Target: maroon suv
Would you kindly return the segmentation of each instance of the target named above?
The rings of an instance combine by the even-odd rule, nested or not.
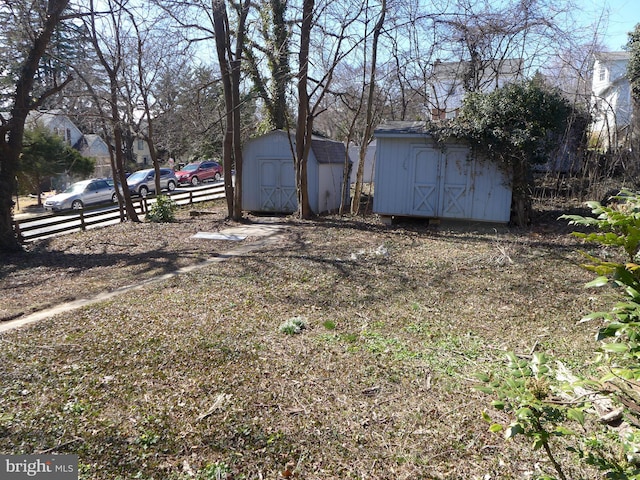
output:
[[[223,169],[221,165],[214,161],[203,161],[201,162],[194,162],[188,164],[175,174],[179,184],[190,184],[195,186],[202,182],[212,180],[217,181],[221,179],[223,174]]]

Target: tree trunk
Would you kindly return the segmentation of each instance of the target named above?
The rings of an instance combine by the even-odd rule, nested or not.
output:
[[[250,0],[245,0],[239,15],[240,16],[236,36],[236,45],[235,60],[231,62],[232,70],[231,74],[232,86],[233,128],[233,143],[235,166],[235,176],[234,197],[232,218],[237,221],[242,220],[242,185],[243,163],[241,132],[241,102],[240,98],[241,66],[241,59],[244,46],[245,23],[249,10]]]
[[[232,80],[233,90],[232,94],[233,100],[233,134],[232,138],[235,163],[235,184],[233,192],[234,196],[232,216],[233,220],[238,221],[242,219],[242,182],[243,162],[241,140],[241,126],[240,103],[240,95],[239,91],[240,85],[240,61],[238,60],[232,62]]]
[[[512,202],[511,223],[519,227],[525,227],[531,224],[533,210],[531,197],[532,195],[532,181],[529,168],[527,162],[522,159],[518,159],[514,161],[513,168],[512,197]]]
[[[298,76],[298,114],[296,136],[296,154],[294,162],[295,167],[298,203],[298,214],[301,219],[310,218],[313,214],[309,203],[307,161],[311,145],[313,118],[310,111],[309,96],[307,91],[309,50],[311,30],[313,23],[314,0],[303,0],[303,14],[301,32],[299,59],[300,70]]]
[[[379,38],[384,24],[386,12],[386,0],[382,0],[380,17],[374,28],[373,35],[371,64],[367,105],[365,132],[360,146],[358,163],[355,186],[354,199],[352,205],[352,212],[355,216],[360,213],[360,198],[362,194],[363,178],[365,159],[373,128],[373,101],[375,90],[378,44]]]
[[[225,115],[226,121],[223,145],[223,161],[225,193],[227,204],[228,217],[233,218],[234,214],[234,188],[232,180],[233,144],[233,99],[231,73],[227,53],[230,48],[230,41],[228,28],[228,19],[224,0],[212,0],[212,10],[216,48],[222,80],[226,111]]]
[[[19,157],[22,147],[25,121],[30,109],[37,107],[39,102],[32,98],[34,79],[40,60],[44,54],[53,32],[60,21],[63,11],[67,8],[68,0],[50,0],[46,6],[47,10],[44,22],[29,51],[18,77],[9,121],[0,128],[0,251],[21,251],[21,246],[13,225],[13,201],[12,196],[16,189],[16,179]]]

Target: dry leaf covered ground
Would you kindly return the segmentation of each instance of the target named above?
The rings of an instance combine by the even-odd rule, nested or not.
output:
[[[529,355],[534,349],[560,356],[571,368],[582,368],[593,349],[594,325],[575,323],[582,315],[612,301],[582,287],[592,276],[579,267],[578,244],[556,220],[561,211],[550,208],[527,231],[476,225],[427,226],[421,221],[385,227],[374,218],[326,217],[306,222],[284,217],[285,236],[263,248],[79,310],[0,335],[0,451],[7,453],[78,453],[82,479],[214,479],[303,479],[530,478],[551,466],[521,441],[505,442],[500,435],[489,433],[480,415],[490,400],[474,389],[473,373],[500,370],[506,349]],[[126,224],[45,240],[29,247],[29,252],[8,259],[1,267],[2,317],[11,318],[64,301],[118,288],[215,256],[235,247],[227,242],[190,239],[196,231],[217,231],[229,226],[222,204],[208,204],[206,215],[192,216],[184,209],[174,224]],[[281,333],[280,326],[296,316],[307,326],[296,335]],[[566,459],[569,472],[584,474],[583,467]]]

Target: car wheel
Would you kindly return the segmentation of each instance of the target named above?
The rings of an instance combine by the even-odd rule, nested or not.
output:
[[[145,197],[147,196],[149,191],[147,187],[145,186],[141,186],[139,190],[139,194],[141,197]]]
[[[80,210],[83,208],[83,204],[82,201],[76,199],[76,200],[73,201],[71,206],[73,210]]]
[[[176,183],[172,180],[171,179],[168,183],[167,187],[169,192],[171,192],[175,190],[176,188]]]
[[[199,184],[199,180],[198,177],[194,176],[191,180],[191,185],[193,186],[197,186]]]
[[[117,203],[118,201],[117,194],[114,192],[112,195],[111,199],[112,203]]]
[[[219,172],[216,172],[214,176],[215,181],[219,181],[221,178],[221,176]]]

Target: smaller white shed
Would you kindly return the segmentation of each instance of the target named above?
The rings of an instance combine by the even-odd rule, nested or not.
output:
[[[377,142],[375,169],[375,187],[373,211],[382,216],[385,221],[395,217],[420,217],[482,221],[486,222],[507,223],[510,219],[512,190],[510,179],[495,164],[472,157],[469,147],[462,142],[453,139],[444,145],[436,143],[426,130],[425,122],[391,122],[380,126],[374,131]]]
[[[242,202],[244,211],[290,213],[297,211],[297,199],[292,147],[295,148],[295,135],[278,129],[261,136],[253,138],[245,142],[243,149]],[[344,164],[346,156],[346,149],[344,143],[314,136],[312,142],[307,165],[309,199],[311,210],[316,214],[339,209],[342,190]],[[291,144],[287,136],[291,135]]]

